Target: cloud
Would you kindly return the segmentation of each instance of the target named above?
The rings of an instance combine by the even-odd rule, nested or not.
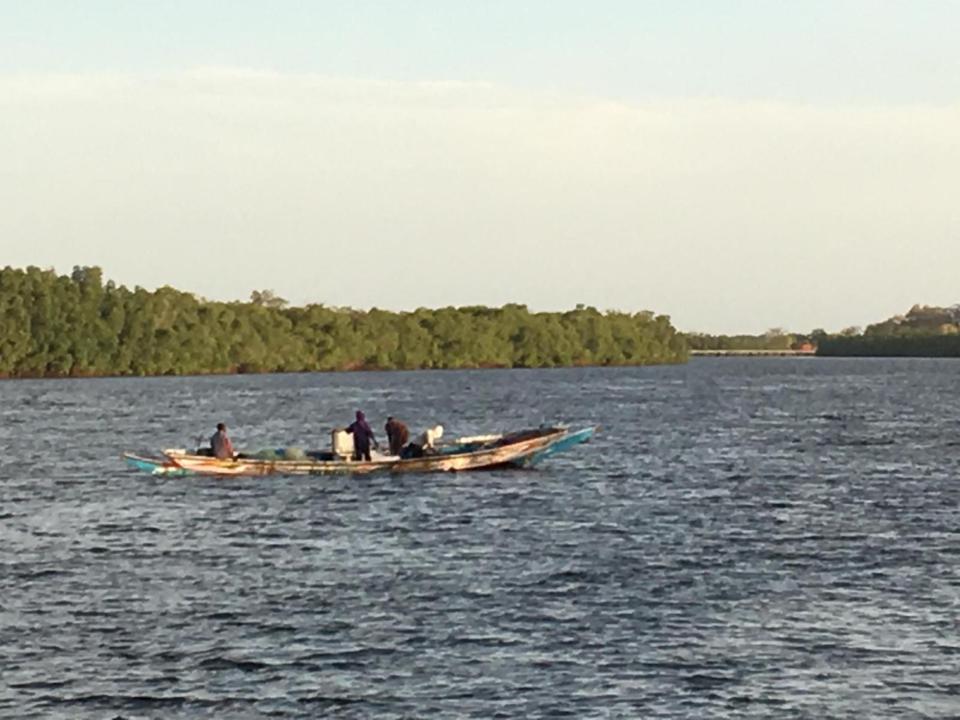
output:
[[[682,327],[723,330],[863,324],[919,302],[952,302],[960,247],[953,189],[960,184],[960,106],[842,107],[752,101],[667,99],[638,104],[528,92],[489,83],[393,82],[205,67],[190,72],[152,75],[0,75],[0,192],[11,210],[0,215],[0,240],[5,264],[100,264],[119,282],[152,286],[168,283],[213,297],[245,297],[251,289],[268,287],[293,300],[390,307],[519,301],[547,309],[580,303],[669,312]]]

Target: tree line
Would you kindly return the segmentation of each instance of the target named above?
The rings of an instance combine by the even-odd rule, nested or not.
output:
[[[318,303],[294,308],[270,291],[254,291],[249,302],[213,302],[167,286],[151,291],[105,282],[99,267],[76,267],[69,276],[31,266],[24,270],[7,267],[0,271],[0,377],[128,376],[349,370],[504,367],[550,367],[584,365],[636,365],[684,362],[688,356],[688,344],[664,314],[612,312],[581,306],[566,312],[531,312],[525,305],[511,304],[498,308],[474,306],[397,312],[329,307]]]
[[[811,340],[811,336],[824,331],[815,331],[811,335],[798,333],[790,333],[780,328],[774,328],[762,334],[713,335],[702,333],[686,333],[685,338],[691,350],[715,351],[720,350],[781,350],[796,349],[808,343],[815,342]]]
[[[823,356],[846,357],[960,357],[960,335],[875,336],[863,335],[832,336],[818,346],[817,354]]]
[[[828,356],[955,357],[960,357],[960,304],[945,308],[933,306],[914,305],[908,312],[868,326],[862,332],[857,328],[852,328],[839,335],[828,337],[818,345],[818,354]]]

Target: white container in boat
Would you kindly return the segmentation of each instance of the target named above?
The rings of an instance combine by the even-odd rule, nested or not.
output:
[[[343,429],[336,429],[332,431],[332,452],[337,457],[347,459],[352,458],[354,451],[354,440],[352,434]]]
[[[418,444],[423,448],[434,448],[437,442],[443,435],[443,425],[437,425],[424,431],[418,438]]]

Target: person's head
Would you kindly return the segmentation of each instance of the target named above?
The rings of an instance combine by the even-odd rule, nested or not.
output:
[[[365,420],[365,416],[363,412],[357,409],[356,414],[356,419],[357,421],[361,421]]]
[[[387,418],[387,422],[392,422],[394,418],[392,417],[394,416],[388,416]]]
[[[226,432],[227,429],[224,423],[223,424],[222,422],[217,424],[216,428],[218,432]]]

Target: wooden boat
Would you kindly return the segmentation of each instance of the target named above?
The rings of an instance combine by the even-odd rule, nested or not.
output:
[[[329,467],[329,461],[335,460],[331,452],[309,451],[305,453],[299,452],[298,465],[307,465],[308,472],[297,472],[293,474],[311,474],[308,470],[326,470],[312,474],[367,472],[385,470],[395,472],[433,472],[403,465],[396,469],[392,466],[400,460],[395,457],[382,457],[373,459],[373,469],[366,468],[367,464],[341,460],[338,468]],[[563,428],[548,428],[552,433],[550,442],[541,448],[518,456],[501,464],[511,467],[533,467],[548,457],[591,439],[598,428],[590,427],[574,432]],[[199,452],[190,454],[186,450],[173,449],[164,451],[163,457],[148,457],[126,452],[122,456],[131,468],[155,475],[182,476],[191,475],[195,472],[178,465],[171,457],[185,457],[189,463],[201,458],[206,462],[214,459]],[[539,428],[534,431],[530,430],[507,434],[480,435],[459,438],[439,446],[435,451],[440,455],[445,456],[470,454],[506,446],[527,437],[532,433],[543,433],[547,428]],[[261,474],[278,474],[286,472],[287,462],[277,465],[278,461],[290,460],[283,448],[275,450],[262,451],[252,458],[240,457],[235,462],[255,460],[270,460],[277,469],[274,473],[256,473]],[[245,473],[235,472],[206,472],[213,475],[239,475]],[[437,469],[481,469],[470,467]],[[318,463],[328,463],[318,468],[314,464]],[[480,456],[487,461],[490,457]]]
[[[344,460],[325,453],[312,453],[304,460],[264,459],[240,456],[230,461],[173,450],[164,451],[165,457],[178,467],[189,472],[204,475],[225,476],[365,474],[378,472],[401,473],[422,473],[479,470],[522,464],[524,459],[546,450],[555,442],[568,435],[566,428],[540,428],[508,434],[492,441],[481,442],[480,447],[468,449],[449,449],[415,458],[381,457],[367,461]]]

